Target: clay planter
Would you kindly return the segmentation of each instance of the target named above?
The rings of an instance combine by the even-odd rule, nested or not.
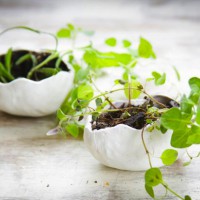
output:
[[[84,134],[84,141],[86,146],[89,150],[92,155],[101,163],[107,166],[123,170],[129,170],[136,171],[145,170],[149,168],[148,158],[142,143],[141,134],[142,129],[135,129],[129,126],[122,124],[117,125],[113,127],[109,127],[102,129],[96,130],[98,129],[92,130],[91,122],[92,120],[91,116],[89,116],[86,123]],[[170,145],[170,141],[172,132],[168,130],[164,135],[159,131],[155,129],[151,132],[147,132],[148,125],[144,132],[144,139],[151,156],[152,165],[155,167],[159,167],[164,166],[160,158],[159,158],[164,150],[168,148],[172,148]],[[138,105],[142,104],[145,100],[140,99],[132,101],[133,105]]]
[[[59,107],[72,87],[73,81],[73,72],[69,70],[64,62],[61,63],[60,67],[62,71],[59,72],[55,75],[49,77],[42,74],[38,72],[33,75],[32,80],[25,78],[27,74],[31,68],[31,61],[25,61],[22,66],[17,66],[13,65],[11,73],[16,79],[8,83],[0,83],[0,110],[10,114],[22,116],[27,116],[36,117],[48,115],[54,113]],[[30,51],[22,50],[14,51],[13,50],[12,63],[21,56],[26,54]],[[31,53],[35,55],[39,61],[46,59],[49,55],[49,53],[39,53],[31,51]],[[54,68],[55,64],[55,60],[53,60],[43,67]],[[4,55],[0,55],[0,61],[4,60]]]

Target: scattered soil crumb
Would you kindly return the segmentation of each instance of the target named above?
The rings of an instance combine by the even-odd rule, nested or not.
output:
[[[106,187],[107,187],[111,184],[109,182],[105,182],[104,185]]]

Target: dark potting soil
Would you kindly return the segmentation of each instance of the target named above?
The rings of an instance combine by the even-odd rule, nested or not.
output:
[[[15,78],[23,77],[26,78],[33,65],[33,63],[31,59],[29,59],[18,65],[16,65],[16,61],[23,56],[27,54],[32,54],[36,59],[38,64],[42,62],[49,56],[50,56],[50,53],[46,52],[37,52],[25,50],[16,50],[12,52],[11,64],[12,63],[11,73],[14,77]],[[47,76],[46,74],[39,72],[35,72],[31,78],[31,80],[38,81],[49,77],[51,75]],[[42,67],[43,68],[55,68],[55,63],[56,65],[57,58],[55,58]],[[66,64],[62,61],[61,62],[59,68],[63,71],[70,71]],[[4,55],[0,55],[0,62],[5,63],[5,53]]]
[[[160,118],[160,115],[155,113],[153,117],[152,114],[148,114],[147,111],[149,107],[154,107],[161,108],[163,107],[159,104],[154,102],[148,98],[145,97],[145,101],[146,100],[143,104],[138,106],[130,105],[127,103],[116,103],[113,105],[117,108],[116,111],[113,111],[100,114],[96,119],[91,122],[92,126],[92,130],[97,129],[97,130],[102,129],[108,127],[113,127],[119,124],[124,124],[133,128],[137,129],[141,129],[147,125],[148,124],[147,120],[156,121],[159,116]],[[156,100],[164,105],[169,108],[172,107],[178,107],[179,105],[176,101],[171,99],[171,98],[159,95],[158,95],[154,97]],[[110,107],[111,110],[114,107]]]

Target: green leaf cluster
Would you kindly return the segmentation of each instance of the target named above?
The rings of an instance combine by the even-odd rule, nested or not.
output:
[[[161,119],[161,123],[165,128],[173,130],[173,132],[171,140],[171,144],[173,147],[180,148],[185,148],[190,146],[193,144],[200,144],[200,78],[196,77],[194,77],[189,80],[190,89],[191,89],[189,96],[184,95],[182,99],[180,104],[180,108],[172,108],[170,109],[162,115]]]
[[[84,54],[83,58],[87,65],[91,66],[93,68],[97,68],[114,67],[118,67],[124,65],[128,65],[132,60],[132,56],[128,53],[107,52],[101,52],[93,48],[88,48]]]
[[[166,79],[166,73],[164,73],[161,75],[160,73],[153,71],[152,74],[153,78],[154,76],[155,85],[163,85],[165,83]]]

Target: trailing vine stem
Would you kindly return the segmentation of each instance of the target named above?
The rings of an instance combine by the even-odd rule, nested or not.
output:
[[[128,99],[129,103],[127,104],[131,105],[131,88],[130,90],[131,84],[131,80],[130,82],[131,78],[129,73],[128,78],[128,89],[129,87],[128,92],[129,95],[128,96],[129,98]]]
[[[191,163],[193,159],[198,158],[200,156],[200,152],[195,156],[191,156],[186,148],[186,153],[189,158],[190,159],[188,163]]]
[[[98,95],[97,95],[89,100],[89,102],[90,102],[98,98],[99,97],[109,94],[119,91],[122,91],[128,89],[132,89],[137,90],[143,93],[149,97],[152,101],[160,105],[165,108],[167,108],[166,106],[155,99],[145,91],[141,89],[134,87],[123,87],[125,88],[120,88],[109,91],[107,91]]]
[[[53,34],[48,32],[42,31],[32,28],[25,26],[13,26],[15,27],[11,27],[6,29],[1,32],[0,31],[0,36],[7,32],[12,31],[10,30],[21,29],[26,30],[39,34],[43,34],[48,35],[54,38],[55,42],[55,51],[57,50],[58,44],[58,38]]]
[[[151,161],[151,157],[148,149],[145,142],[144,137],[144,131],[146,126],[145,125],[142,129],[141,135],[143,146],[148,157],[148,161],[151,169],[152,168],[153,168],[152,162]],[[161,186],[162,184],[164,188],[165,186],[166,190],[167,190],[173,194],[177,197],[182,200],[184,200],[186,199],[182,197],[173,190],[163,181],[161,181]]]
[[[160,102],[158,101],[150,95],[145,92],[147,91],[143,91],[143,93],[147,95],[151,100],[160,105],[164,108],[166,108],[166,106]]]
[[[99,93],[103,95],[105,99],[113,108],[117,109],[115,106],[106,95],[107,94],[103,94],[101,90],[97,87],[91,76],[90,75],[90,79],[93,85]]]
[[[151,169],[152,167],[151,158],[149,152],[149,151],[146,145],[144,138],[144,131],[146,126],[145,125],[142,129],[141,136],[143,145],[146,153],[148,157],[148,161],[150,166]]]
[[[161,183],[166,189],[177,197],[182,200],[184,200],[186,199],[182,197],[173,190],[170,188],[168,186],[165,182],[161,182]]]
[[[194,159],[193,158],[189,153],[187,149],[186,148],[186,153],[190,160]]]

